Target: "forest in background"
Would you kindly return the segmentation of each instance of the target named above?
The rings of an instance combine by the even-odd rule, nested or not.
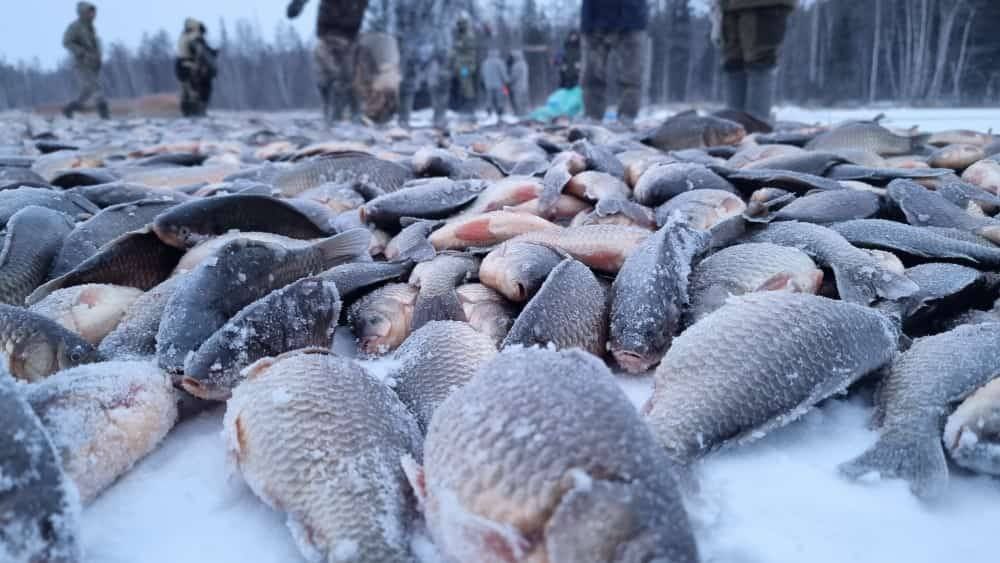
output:
[[[785,102],[813,106],[845,106],[878,103],[951,106],[997,105],[1000,101],[1000,4],[995,0],[816,0],[797,10],[790,20],[778,77],[779,98]],[[318,107],[319,101],[312,76],[312,37],[302,37],[283,20],[269,33],[243,20],[210,24],[209,41],[221,49],[213,106],[218,108],[273,110]],[[711,25],[703,6],[688,0],[651,0],[645,95],[648,104],[713,102],[721,99],[718,53],[710,38]],[[490,46],[524,49],[530,66],[532,99],[540,104],[559,81],[553,63],[567,34],[578,25],[579,0],[469,0],[468,9],[479,26],[483,55]],[[177,30],[147,33],[136,48],[105,40],[104,86],[110,98],[129,98],[178,89],[172,68]],[[55,69],[0,59],[0,109],[27,108],[66,101],[73,95],[75,81],[67,60]],[[371,0],[369,26],[379,28],[393,0]]]

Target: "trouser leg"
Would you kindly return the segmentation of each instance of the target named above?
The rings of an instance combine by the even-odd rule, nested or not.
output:
[[[725,100],[727,107],[735,110],[746,111],[747,89],[747,78],[745,70],[739,69],[737,70],[728,70],[723,73],[725,94]]]
[[[617,47],[622,66],[618,78],[621,94],[618,110],[618,114],[623,121],[632,121],[637,117],[641,104],[644,53],[645,39],[645,32],[629,32],[621,35]]]
[[[592,119],[599,120],[603,119],[606,108],[606,86],[607,64],[609,49],[607,38],[604,34],[594,33],[583,36],[583,56],[584,60],[583,83],[583,96],[585,115]]]

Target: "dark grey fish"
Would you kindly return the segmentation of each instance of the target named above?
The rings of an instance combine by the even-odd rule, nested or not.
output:
[[[47,279],[48,272],[63,245],[63,241],[73,228],[72,222],[63,213],[36,206],[28,206],[15,213],[7,225],[7,231],[0,257],[0,303],[24,307],[26,298]]]
[[[767,169],[784,170],[820,176],[824,176],[834,165],[845,163],[845,159],[837,154],[812,151],[807,151],[787,154],[782,154],[752,162],[741,168],[744,169]]]
[[[812,130],[806,131],[801,131],[790,130],[786,131],[776,131],[771,133],[759,134],[755,135],[755,139],[758,144],[765,145],[773,145],[777,144],[804,147],[814,139],[821,132]]]
[[[80,186],[95,185],[110,183],[120,179],[112,170],[104,168],[76,168],[62,171],[53,175],[50,180],[50,184],[59,188],[68,189]]]
[[[407,283],[390,283],[375,290],[361,298],[350,307],[348,320],[358,341],[358,351],[369,356],[378,356],[395,349],[408,337],[411,332],[414,305],[417,298],[418,290]]]
[[[413,171],[417,176],[428,177],[447,177],[455,180],[470,179],[463,165],[463,159],[448,150],[434,147],[425,147],[420,149],[413,155],[411,160]]]
[[[311,277],[299,280],[273,292],[245,307],[203,343],[184,365],[184,377],[181,384],[186,391],[199,398],[220,401],[228,399],[234,387],[243,381],[243,369],[263,357],[275,357],[294,350],[313,347],[330,348],[341,310],[342,304],[335,285],[318,277]]]
[[[877,443],[858,457],[839,466],[841,473],[853,480],[874,472],[885,478],[899,478],[908,481],[912,492],[922,499],[932,499],[942,496],[947,486],[949,471],[940,439],[946,417],[953,406],[980,387],[996,377],[1000,368],[999,324],[965,325],[941,334],[919,339],[894,363],[883,383],[877,399],[876,423],[881,431]]]
[[[747,221],[757,223],[766,223],[770,221],[774,212],[786,205],[795,200],[795,194],[783,189],[775,188],[762,188],[753,192],[750,196],[747,202],[745,212],[742,214]]]
[[[871,219],[867,220],[848,221],[829,226],[849,242],[857,246],[880,249],[904,253],[912,256],[940,261],[956,261],[964,264],[992,269],[1000,266],[1000,247],[989,247],[944,236],[927,229],[887,220]]]
[[[68,272],[99,251],[105,244],[126,233],[141,229],[149,224],[161,213],[179,204],[181,199],[164,198],[150,199],[107,207],[85,222],[78,224],[66,238],[58,255],[52,266],[50,277],[58,277]]]
[[[43,207],[63,213],[74,219],[85,219],[99,212],[99,208],[81,195],[70,192],[64,192],[40,188],[33,188],[26,187],[17,189],[0,191],[0,227],[4,227],[13,215],[25,207],[32,205]]]
[[[602,146],[593,143],[587,140],[581,140],[574,143],[570,149],[584,157],[586,169],[605,173],[620,179],[624,179],[625,175],[624,165],[617,158],[614,153]]]
[[[488,187],[485,182],[475,180],[455,182],[449,179],[432,179],[417,182],[371,200],[361,208],[363,220],[383,225],[397,226],[401,218],[406,217],[429,219],[440,219],[448,217],[477,198]]]
[[[807,149],[817,151],[831,151],[839,149],[863,149],[883,156],[900,155],[910,154],[919,141],[920,138],[897,135],[873,121],[851,121],[817,136],[806,145]]]
[[[0,167],[0,184],[17,186],[21,184],[38,186],[42,187],[50,185],[44,178],[29,168],[15,167]]]
[[[945,326],[958,315],[975,308],[991,306],[997,294],[997,284],[986,275],[974,269],[954,264],[938,263],[927,263],[906,269],[906,276],[921,288],[918,292],[901,300],[877,303],[876,308],[900,319],[905,333],[911,336],[922,336],[937,332],[940,326]]]
[[[437,253],[433,245],[429,242],[428,237],[431,233],[444,224],[444,221],[429,221],[419,220],[405,227],[394,237],[387,244],[383,254],[388,261],[409,260],[416,262],[421,262],[433,259]]]
[[[152,155],[130,162],[132,166],[161,166],[165,165],[180,166],[200,166],[208,157],[206,153],[188,152],[171,152]]]
[[[543,187],[541,192],[538,196],[538,211],[540,216],[544,218],[551,218],[559,198],[566,186],[574,176],[586,169],[586,159],[579,153],[570,151],[558,154],[553,159],[543,178]]]
[[[913,182],[899,180],[891,183],[888,189],[889,196],[904,213],[909,223],[918,226],[948,227],[968,231],[985,237],[1000,244],[1000,221],[991,218],[975,217],[969,214],[943,197]]]
[[[138,202],[143,200],[162,199],[181,201],[189,200],[190,196],[172,189],[150,187],[138,184],[120,182],[115,183],[76,187],[66,193],[75,193],[82,196],[100,208],[104,208],[116,205]]]
[[[435,410],[451,393],[460,388],[476,374],[480,366],[495,356],[497,352],[495,344],[488,336],[478,332],[467,323],[452,321],[434,321],[413,332],[396,351],[393,357],[400,364],[387,375],[396,382],[394,389],[399,397],[415,415],[422,431],[426,431]]]
[[[864,219],[875,216],[881,209],[881,197],[875,193],[864,191],[845,189],[814,193],[794,200],[789,203],[773,214],[773,221],[785,221],[789,220],[823,224],[860,219]]]
[[[412,170],[399,164],[381,159],[366,153],[358,152],[343,152],[298,163],[277,173],[272,180],[274,185],[287,197],[293,197],[299,193],[327,182],[342,183],[349,183],[374,195],[395,192],[414,177]]]
[[[26,303],[32,305],[56,290],[72,286],[91,283],[127,286],[147,290],[164,281],[171,274],[183,255],[183,251],[165,244],[151,230],[147,228],[122,235],[106,244],[93,255],[68,272],[40,286],[27,298]]]
[[[147,291],[134,302],[114,330],[101,341],[98,350],[106,359],[129,360],[154,356],[156,352],[156,338],[161,320],[168,301],[185,276],[179,275],[170,278]]]
[[[36,313],[20,308],[0,304],[0,351],[6,358],[5,371],[16,378],[30,382],[44,378],[56,372],[82,364],[97,361],[101,358],[94,348],[77,334],[64,328],[53,320]]]
[[[710,189],[737,192],[731,183],[703,165],[690,163],[665,163],[651,166],[641,176],[634,189],[634,198],[640,203],[651,207],[655,207],[684,192],[700,189]]]
[[[620,366],[630,373],[642,373],[658,363],[681,327],[681,315],[689,303],[688,287],[693,261],[708,248],[711,236],[706,231],[696,230],[679,218],[669,221],[655,234],[646,239],[626,260],[615,279],[611,289],[610,322],[608,349]]]
[[[883,186],[897,179],[918,179],[941,178],[955,173],[950,169],[890,168],[872,168],[849,164],[840,164],[830,169],[827,173],[827,177],[836,180],[847,180],[862,181],[874,185]]]
[[[738,144],[745,137],[746,132],[742,125],[728,120],[710,116],[700,116],[692,111],[677,114],[669,118],[656,128],[643,134],[639,140],[645,144],[652,146],[664,151]]]
[[[554,269],[518,317],[503,342],[502,348],[514,345],[532,346],[553,344],[557,349],[579,348],[600,357],[605,354],[608,325],[608,292],[589,269],[579,261],[568,257]]]
[[[236,194],[232,195],[188,201],[160,214],[153,223],[152,228],[165,243],[178,248],[188,248],[213,236],[221,235],[233,230],[248,232],[268,232],[294,238],[307,239],[320,238],[333,232],[332,227],[324,222],[319,222],[291,202],[268,196]]]
[[[761,133],[770,133],[774,130],[771,125],[764,121],[755,117],[747,112],[729,108],[724,109],[712,112],[711,116],[730,121],[742,125],[748,134]]]
[[[195,351],[214,333],[243,308],[277,289],[304,277],[314,275],[342,263],[348,262],[366,254],[371,235],[362,228],[344,233],[302,248],[290,249],[278,245],[242,239],[231,242],[220,250],[215,261],[203,264],[188,274],[167,303],[157,334],[157,359],[160,366],[170,373],[182,373],[187,356]]]
[[[392,263],[380,262],[354,262],[337,266],[326,271],[319,275],[321,279],[335,284],[339,294],[345,301],[357,296],[359,291],[381,283],[401,278],[409,274],[415,264],[410,261],[401,261]]]
[[[1000,198],[992,193],[972,184],[962,181],[954,181],[945,183],[934,191],[949,201],[960,207],[965,208],[970,201],[978,204],[982,204],[992,207],[1000,207]]]
[[[3,506],[3,524],[0,528],[0,550],[7,562],[77,563],[83,556],[79,539],[80,509],[77,490],[62,469],[59,456],[41,422],[16,385],[6,373],[0,373],[0,424],[4,430],[0,435],[0,472],[4,477],[2,490]]]
[[[657,227],[657,220],[653,210],[636,202],[618,198],[607,198],[598,201],[595,205],[594,210],[582,224],[597,224],[608,218],[617,217],[624,220],[624,224],[630,224],[635,226],[652,230]]]
[[[414,267],[409,280],[409,284],[420,289],[414,307],[412,325],[413,330],[418,329],[428,322],[438,320],[449,320],[466,321],[461,303],[455,290],[459,285],[477,277],[480,261],[475,256],[453,253],[441,253],[432,260],[418,264]]]
[[[814,175],[782,170],[768,169],[754,169],[724,170],[720,167],[714,168],[746,196],[759,189],[769,187],[783,189],[798,194],[803,194],[815,190],[841,190],[845,188],[835,180]]]
[[[887,316],[862,306],[800,293],[773,291],[739,296],[686,330],[674,342],[654,375],[654,393],[642,410],[660,444],[677,463],[687,465],[720,446],[749,442],[794,421],[823,399],[845,390],[850,384],[890,362],[896,352],[899,330]]]
[[[918,286],[903,276],[889,271],[872,255],[853,246],[837,232],[825,227],[808,223],[792,222],[771,223],[767,228],[751,237],[751,242],[768,242],[784,246],[789,246],[803,251],[819,264],[832,269],[841,299],[853,303],[868,305],[878,297],[897,299],[911,295],[919,290]]]
[[[553,269],[560,264],[564,257],[562,253],[545,245],[528,242],[505,242],[484,257],[478,275],[481,283],[499,292],[511,302],[526,302],[537,292]]]

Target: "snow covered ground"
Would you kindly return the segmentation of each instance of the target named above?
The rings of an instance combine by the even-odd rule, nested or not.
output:
[[[876,435],[866,428],[871,409],[863,396],[828,401],[799,421],[751,445],[711,456],[701,469],[702,493],[690,508],[704,560],[720,563],[939,563],[943,561],[993,563],[998,560],[995,535],[1000,516],[1000,480],[953,474],[947,497],[932,506],[918,502],[901,482],[850,484],[838,478],[835,466],[868,448]],[[84,537],[88,563],[170,563],[196,561],[219,563],[287,563],[301,560],[281,517],[258,501],[228,464],[221,432],[222,408],[181,424],[159,448],[84,512]],[[822,122],[887,113],[890,126],[917,126],[930,131],[949,128],[1000,129],[1000,110],[840,110],[809,111],[788,107],[779,111],[779,118]],[[638,407],[650,393],[652,383],[647,379],[621,379],[623,389]],[[417,539],[424,561],[436,560],[425,540]]]

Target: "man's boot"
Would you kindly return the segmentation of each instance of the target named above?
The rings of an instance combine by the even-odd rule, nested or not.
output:
[[[101,119],[107,120],[111,117],[108,103],[104,100],[100,100],[96,105],[97,111]]]
[[[747,81],[746,112],[767,123],[771,123],[771,114],[773,102],[775,85],[774,71],[773,67],[763,67],[759,68],[752,68],[747,70]]]
[[[729,109],[741,111],[747,111],[747,75],[745,71],[741,70],[723,72],[724,79],[725,103]]]
[[[81,109],[80,104],[76,101],[72,101],[63,108],[62,112],[65,117],[69,119],[73,118],[74,114]]]

